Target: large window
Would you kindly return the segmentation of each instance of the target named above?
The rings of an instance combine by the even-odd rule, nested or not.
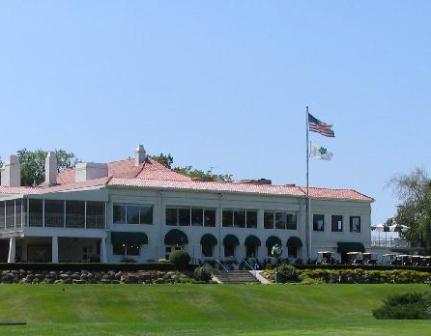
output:
[[[350,232],[357,232],[357,233],[361,232],[361,217],[359,216],[351,216],[350,219]]]
[[[4,229],[5,227],[5,202],[0,202],[0,229]]]
[[[342,232],[343,230],[343,216],[339,215],[332,215],[332,232]]]
[[[30,199],[29,202],[29,225],[39,227],[43,225],[43,201],[38,199]]]
[[[264,229],[278,229],[297,230],[297,215],[294,213],[282,211],[264,211]]]
[[[104,228],[105,226],[105,204],[102,202],[95,202],[91,201],[93,202],[87,202],[86,221],[86,227],[89,228]]]
[[[45,203],[45,226],[50,227],[64,227],[65,206],[65,202],[61,200],[46,200]]]
[[[324,215],[320,214],[314,214],[313,217],[313,231],[324,231]]]
[[[9,228],[13,228],[15,225],[15,204],[13,200],[9,201],[6,201],[6,226]]]
[[[234,209],[234,210],[227,209],[223,211],[223,227],[252,228],[257,228],[257,210]]]
[[[85,202],[83,201],[67,201],[66,204],[66,227],[73,228],[81,228],[85,227]]]
[[[168,207],[165,212],[166,216],[166,225],[173,226],[199,226],[212,227],[216,226],[216,215],[215,209],[200,208],[194,207]]]
[[[113,209],[113,224],[153,224],[153,206],[149,205],[142,206],[136,205],[132,205],[114,204]]]

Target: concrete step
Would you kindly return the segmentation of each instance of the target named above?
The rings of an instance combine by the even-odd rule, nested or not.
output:
[[[227,272],[222,271],[216,276],[219,281],[223,283],[259,283],[259,281],[248,271],[238,270],[235,270]]]

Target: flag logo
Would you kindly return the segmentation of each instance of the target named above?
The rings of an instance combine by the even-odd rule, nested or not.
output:
[[[315,144],[311,143],[310,146],[310,155],[309,153],[310,158],[313,158],[321,160],[331,160],[333,156],[333,153],[328,151],[328,149],[322,146]]]
[[[335,134],[332,128],[333,125],[331,125],[321,121],[313,116],[309,113],[308,114],[308,121],[309,131],[315,132],[327,137],[335,137]]]

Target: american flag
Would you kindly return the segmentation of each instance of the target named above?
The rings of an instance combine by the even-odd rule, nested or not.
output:
[[[332,125],[326,123],[319,120],[313,116],[312,116],[309,112],[308,117],[309,130],[313,132],[316,132],[324,136],[331,137],[335,137],[335,133],[332,129]]]

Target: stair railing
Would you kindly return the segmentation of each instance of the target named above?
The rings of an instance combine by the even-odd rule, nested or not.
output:
[[[257,271],[255,267],[256,266],[252,267],[250,264],[245,258],[243,261],[246,266],[248,266],[249,270],[250,268],[251,274],[255,277],[256,277]]]
[[[229,271],[229,269],[218,259],[216,259],[217,264],[221,266],[222,267],[224,271],[228,273]]]

